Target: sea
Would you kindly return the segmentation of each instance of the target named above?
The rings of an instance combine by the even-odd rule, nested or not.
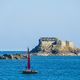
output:
[[[31,56],[31,68],[32,70],[36,70],[39,72],[36,74],[22,74],[22,71],[26,69],[27,63],[27,59],[13,60],[7,60],[1,59],[0,62],[0,80],[80,80],[80,57],[78,56]],[[4,54],[4,50],[3,52],[0,54]],[[12,53],[15,54],[15,52]]]

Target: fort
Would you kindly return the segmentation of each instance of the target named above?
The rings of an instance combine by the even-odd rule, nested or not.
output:
[[[68,48],[71,48],[72,49],[76,47],[74,46],[73,42],[67,41],[62,41],[55,37],[43,37],[39,39],[39,45],[41,49],[40,50],[44,52],[48,52],[55,49],[55,48],[68,50]]]
[[[43,37],[39,39],[39,44],[41,48],[42,51],[46,51],[46,52],[52,49],[54,45],[55,46],[58,45],[58,41],[59,42],[57,38],[51,37]]]
[[[74,44],[73,42],[69,41],[65,40],[67,41],[63,41],[55,37],[41,37],[39,40],[39,44],[33,49],[30,51],[33,53],[40,53],[38,52],[45,53],[51,53],[55,54],[60,53],[75,53],[73,52],[77,53],[75,52],[80,52],[80,49],[77,49]]]

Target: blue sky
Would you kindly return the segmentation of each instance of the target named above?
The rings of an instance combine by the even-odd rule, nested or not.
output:
[[[57,37],[62,40],[66,40],[73,41],[76,46],[79,47],[80,47],[80,42],[79,38],[80,34],[80,0],[0,0],[0,50],[25,50],[28,46],[31,49],[37,45],[38,44],[38,40],[39,38],[44,36],[53,37]]]

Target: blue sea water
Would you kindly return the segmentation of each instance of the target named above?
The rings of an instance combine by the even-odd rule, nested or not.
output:
[[[0,80],[80,80],[80,57],[78,56],[72,56],[74,57],[68,56],[69,57],[65,56],[50,56],[46,57],[36,56],[32,56],[31,59],[31,68],[38,71],[38,74],[22,74],[22,72],[25,68],[27,63],[27,60],[26,59],[16,60],[0,60]]]
[[[23,54],[27,52],[25,51],[0,51],[0,55],[7,54],[21,54],[22,53]]]

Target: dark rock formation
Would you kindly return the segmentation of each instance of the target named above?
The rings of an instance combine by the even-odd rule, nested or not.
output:
[[[27,54],[3,54],[5,55],[1,55],[0,58],[1,59],[26,59],[27,58]]]
[[[2,56],[6,59],[13,59],[13,55],[11,54],[5,54]]]
[[[0,56],[0,59],[5,59],[5,57],[4,56]]]
[[[40,45],[39,44],[38,46],[37,46],[30,51],[30,53],[37,53],[42,50],[41,49]]]

